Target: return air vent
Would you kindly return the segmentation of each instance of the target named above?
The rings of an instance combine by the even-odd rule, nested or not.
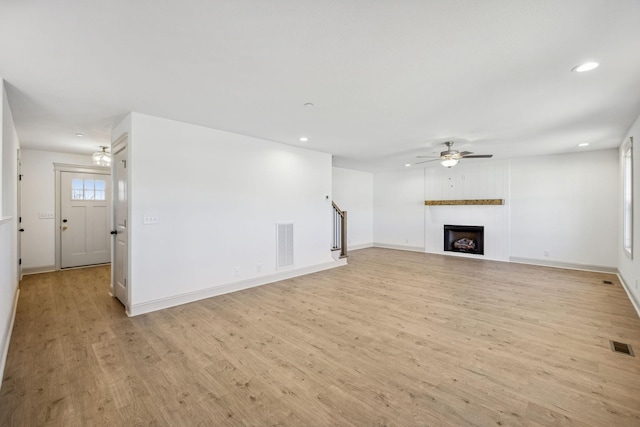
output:
[[[614,283],[611,281],[607,280],[603,280],[603,284],[607,285],[611,285]]]
[[[628,344],[615,341],[610,341],[610,343],[612,351],[625,354],[632,356],[634,356],[634,354],[631,346]]]
[[[293,265],[293,223],[277,223],[277,267],[281,268]]]

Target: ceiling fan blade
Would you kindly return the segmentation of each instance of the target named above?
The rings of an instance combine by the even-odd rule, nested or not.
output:
[[[440,157],[434,156],[415,156],[418,158],[438,158]]]
[[[459,154],[463,157],[467,156],[474,153],[472,152],[467,151],[463,151],[459,153]]]
[[[494,156],[491,154],[487,155],[469,155],[463,157],[465,158],[491,158]]]
[[[414,163],[415,165],[429,162],[440,161],[440,158],[435,158],[435,159],[423,161]]]

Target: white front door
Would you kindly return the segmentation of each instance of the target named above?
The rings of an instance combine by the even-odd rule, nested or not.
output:
[[[126,307],[128,306],[127,275],[128,269],[127,265],[128,259],[128,229],[127,225],[128,219],[128,188],[127,165],[127,149],[126,145],[118,146],[113,146],[115,150],[113,163],[114,185],[114,216],[115,232],[113,272],[113,278],[114,294]]]
[[[110,195],[110,177],[107,175],[87,173],[61,172],[60,188],[61,226],[61,268],[65,268],[107,263],[110,262],[110,237],[109,233],[110,217],[109,207]]]

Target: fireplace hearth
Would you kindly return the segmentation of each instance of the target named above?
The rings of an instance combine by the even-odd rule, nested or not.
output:
[[[448,251],[474,254],[479,255],[484,255],[484,226],[450,225],[444,225],[444,251]]]

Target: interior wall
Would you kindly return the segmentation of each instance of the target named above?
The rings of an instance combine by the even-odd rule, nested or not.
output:
[[[507,160],[493,160],[491,161],[463,161],[451,169],[440,166],[425,168],[425,200],[505,199],[505,205],[483,205],[425,206],[425,252],[454,254],[443,251],[444,224],[453,225],[484,226],[484,259],[507,261],[509,257],[509,165]],[[478,255],[456,253],[455,256],[478,257]]]
[[[18,287],[17,220],[17,152],[20,147],[3,80],[0,78],[0,86],[2,90],[2,101],[0,105],[0,151],[1,155],[0,182],[2,193],[0,211],[0,385],[3,375],[18,295]]]
[[[406,170],[389,172],[374,173],[373,202],[373,231],[374,245],[378,246],[419,251],[424,251],[424,196],[425,192],[424,183],[424,169],[412,168]]]
[[[619,171],[617,150],[612,149],[569,154],[513,159],[511,163],[511,230],[510,235],[511,257],[551,262],[615,268],[617,264],[618,215]]]
[[[92,165],[92,156],[32,150],[21,150],[21,158],[23,179],[22,184],[22,225],[25,230],[22,234],[22,262],[23,269],[53,269],[55,265],[55,219],[40,219],[40,213],[55,213],[55,180],[54,163],[61,163],[77,165]]]
[[[132,113],[129,142],[130,206],[129,226],[131,271],[131,305],[135,314],[136,306],[170,300],[254,278],[272,276],[280,272],[335,264],[330,251],[332,231],[331,214],[331,155],[226,132],[140,114]],[[276,266],[276,223],[294,223],[294,267],[278,270]],[[159,222],[151,225],[143,225],[144,215],[158,216]]]
[[[622,238],[623,234],[622,183],[622,173],[619,174],[617,185],[618,190],[617,194],[618,232],[619,238],[616,242],[618,267],[619,273],[625,282],[635,304],[637,310],[640,310],[640,149],[640,117],[639,117],[632,126],[623,141],[627,141],[631,136],[634,139],[633,160],[633,254],[631,259],[623,249],[623,245]],[[617,157],[621,172],[623,155],[621,144]]]
[[[369,247],[373,245],[373,173],[358,171],[343,168],[333,167],[332,172],[332,187],[333,199],[340,209],[347,212],[347,236],[348,250]]]

